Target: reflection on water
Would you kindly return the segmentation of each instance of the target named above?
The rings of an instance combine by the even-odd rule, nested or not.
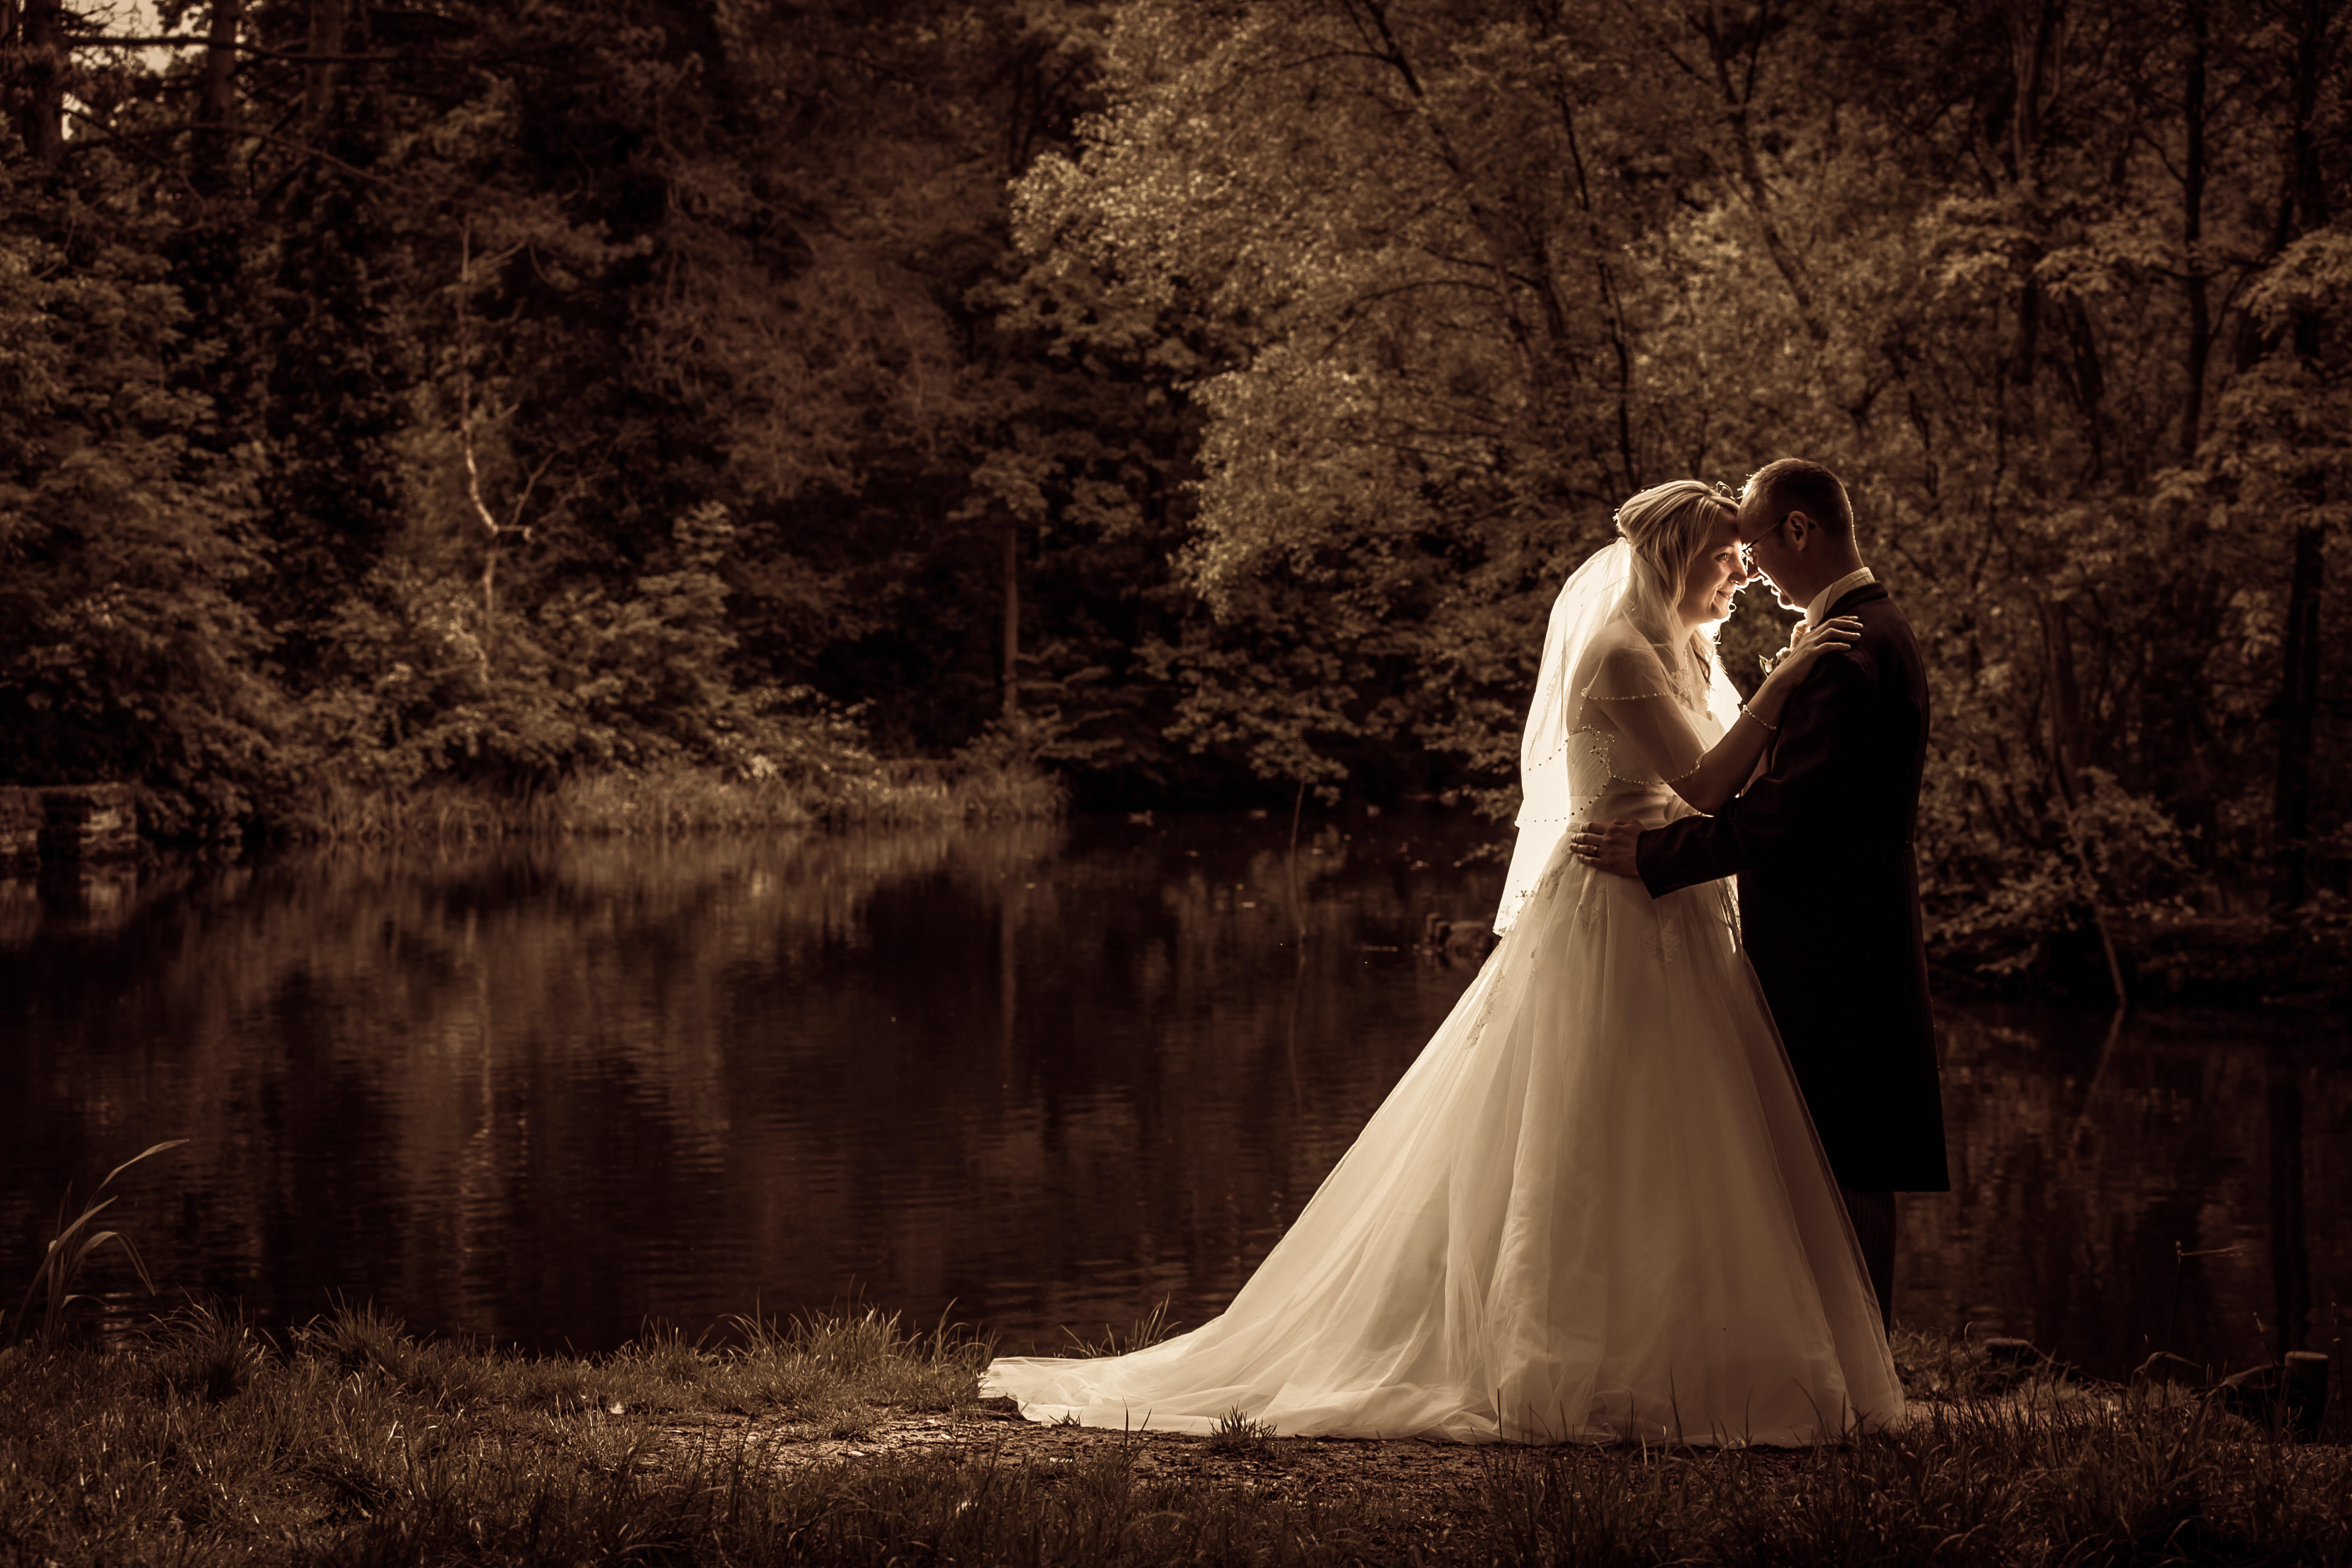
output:
[[[1491,910],[1499,868],[1454,864],[1483,834],[1475,822],[1351,818],[1311,829],[1298,859],[1296,916],[1281,822],[1220,818],[671,844],[572,843],[409,856],[294,858],[207,874],[0,887],[0,1242],[27,1272],[61,1189],[166,1136],[194,1142],[132,1178],[120,1215],[164,1283],[241,1297],[265,1322],[302,1318],[340,1292],[435,1328],[583,1350],[614,1344],[652,1316],[698,1328],[730,1311],[821,1305],[853,1291],[920,1319],[952,1308],[1018,1352],[1133,1318],[1165,1295],[1186,1323],[1213,1314],[1283,1230],[1471,976],[1412,949],[1424,915]],[[2352,1058],[2340,1024],[2253,1016],[2135,1018],[2110,1042],[2103,1021],[2026,1009],[1948,1008],[1944,1041],[1957,1193],[1907,1201],[1899,1310],[1919,1325],[2019,1333],[2113,1373],[2167,1342],[2196,1358],[2242,1365],[2290,1342],[2332,1351],[2352,1289],[2352,1215],[2323,1195],[2352,1191]]]

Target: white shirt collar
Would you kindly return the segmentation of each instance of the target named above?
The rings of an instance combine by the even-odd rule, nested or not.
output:
[[[1856,588],[1877,581],[1873,571],[1865,566],[1839,578],[1812,598],[1807,606],[1804,619],[1807,626],[1818,625],[1825,617],[1830,607],[1846,594]]]

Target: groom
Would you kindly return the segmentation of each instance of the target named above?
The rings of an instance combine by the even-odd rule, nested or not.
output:
[[[1696,883],[1738,874],[1743,936],[1853,1224],[1884,1316],[1891,1327],[1896,1191],[1947,1191],[1949,1185],[1912,837],[1928,731],[1928,699],[1921,658],[1908,622],[1858,555],[1845,487],[1826,467],[1784,458],[1755,473],[1742,495],[1738,521],[1744,563],[1812,625],[1834,616],[1858,618],[1863,631],[1852,648],[1823,655],[1791,697],[1748,787],[1715,816],[1692,816],[1654,830],[1624,819],[1580,831],[1570,842],[1579,858],[1617,874],[1640,877],[1654,898]]]

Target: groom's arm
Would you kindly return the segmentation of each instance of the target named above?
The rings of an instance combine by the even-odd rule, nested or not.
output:
[[[1843,651],[1824,656],[1788,702],[1768,769],[1714,816],[1692,816],[1640,834],[1634,852],[1638,873],[1653,897],[1808,851],[1829,839],[1841,820],[1850,820],[1867,770],[1862,754],[1872,701],[1870,679],[1860,659]]]

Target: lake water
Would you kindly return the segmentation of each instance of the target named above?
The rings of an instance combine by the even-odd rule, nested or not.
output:
[[[1354,813],[1306,825],[1293,891],[1284,819],[1204,817],[733,840],[540,844],[380,855],[288,856],[247,865],[0,887],[0,1288],[29,1275],[64,1188],[165,1137],[192,1142],[128,1174],[113,1220],[137,1238],[161,1286],[236,1297],[266,1326],[301,1321],[338,1297],[371,1300],[414,1326],[547,1348],[606,1349],[656,1318],[698,1331],[731,1312],[820,1307],[851,1295],[926,1322],[947,1311],[1026,1352],[1131,1321],[1165,1296],[1184,1324],[1213,1315],[1263,1257],[1469,981],[1475,963],[1414,951],[1426,913],[1486,918],[1500,889],[1497,862],[1458,863],[1493,831],[1472,819]],[[2111,1040],[2104,1016],[1958,1004],[1940,1009],[1956,1193],[1906,1199],[1897,1311],[1915,1326],[2020,1334],[2100,1373],[2119,1373],[2160,1344],[2229,1367],[2267,1359],[2284,1342],[2336,1353],[2352,1293],[2352,1048],[2340,1016],[2263,1012],[2136,1016]],[[112,1261],[93,1277],[118,1319],[147,1307]]]

